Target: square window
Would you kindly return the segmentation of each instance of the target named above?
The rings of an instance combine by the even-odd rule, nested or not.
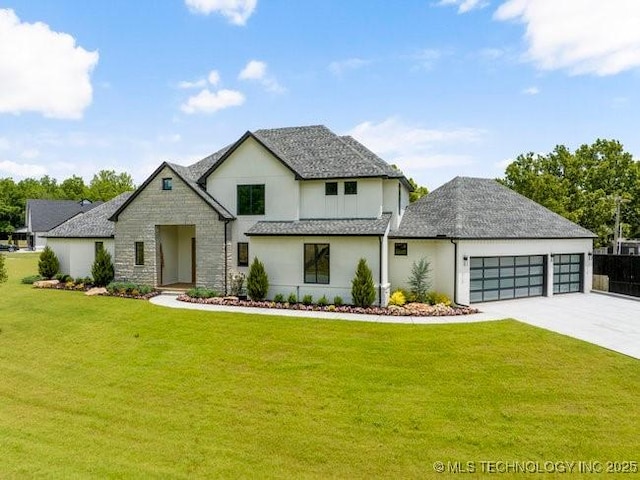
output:
[[[338,195],[338,183],[336,182],[326,182],[325,185],[325,195],[328,196],[333,196]]]
[[[135,242],[135,265],[144,265],[144,242]]]
[[[265,184],[258,185],[237,185],[237,211],[238,215],[265,215]]]
[[[249,266],[249,244],[245,242],[238,242],[237,247],[237,266]]]
[[[395,243],[394,246],[394,254],[397,256],[407,256],[408,252],[408,244],[406,243]]]
[[[329,284],[330,282],[330,267],[329,244],[304,244],[304,283]]]
[[[162,181],[162,190],[172,190],[172,178],[163,178]]]
[[[356,195],[357,193],[357,181],[345,181],[344,186],[344,191],[345,195]]]

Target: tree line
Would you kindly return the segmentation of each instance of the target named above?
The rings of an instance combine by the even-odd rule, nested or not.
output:
[[[573,152],[563,145],[556,146],[553,151],[547,154],[539,154],[529,153],[520,155],[506,169],[505,178],[498,181],[510,188],[589,230],[598,235],[596,246],[610,245],[614,236],[616,211],[619,204],[622,237],[631,238],[640,238],[640,163],[627,152],[619,141],[598,139],[591,145],[582,145]]]
[[[10,233],[24,225],[26,202],[29,199],[69,200],[79,201],[85,199],[92,201],[107,201],[124,192],[134,190],[133,178],[127,173],[117,173],[113,170],[102,170],[94,175],[88,186],[84,183],[83,178],[75,175],[60,182],[49,176],[44,176],[39,179],[27,178],[16,182],[11,178],[0,178],[0,233]]]

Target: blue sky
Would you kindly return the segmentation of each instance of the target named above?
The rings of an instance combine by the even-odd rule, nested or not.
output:
[[[129,172],[138,184],[165,159],[187,165],[238,139],[246,130],[323,123],[339,134],[351,134],[389,162],[398,164],[408,176],[433,189],[457,175],[501,177],[507,163],[521,153],[550,151],[558,143],[573,148],[601,137],[619,139],[634,156],[640,155],[640,137],[637,132],[640,50],[640,2],[633,0],[406,0],[397,3],[386,0],[164,0],[160,1],[100,0],[17,0],[0,2],[0,177],[22,178],[47,174],[62,180],[76,173],[88,179],[103,168]]]

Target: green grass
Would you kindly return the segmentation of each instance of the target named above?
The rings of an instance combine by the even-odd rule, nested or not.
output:
[[[38,290],[19,283],[21,278],[36,271],[36,256],[28,254],[8,254],[9,282],[0,286],[0,477],[95,478],[330,478],[438,478],[432,467],[434,461],[577,461],[638,460],[640,413],[640,361],[514,321],[437,326],[390,325],[174,310],[128,299],[87,297],[77,292]]]

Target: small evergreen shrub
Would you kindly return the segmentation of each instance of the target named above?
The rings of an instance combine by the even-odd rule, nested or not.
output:
[[[31,275],[21,279],[21,283],[23,284],[27,284],[31,285],[36,282],[42,280],[42,277],[39,275]]]
[[[43,277],[47,279],[52,279],[58,273],[59,269],[59,261],[53,250],[47,245],[40,255],[38,264],[38,268],[39,274]]]
[[[0,254],[0,284],[6,282],[8,279],[8,275],[6,266],[5,261],[5,256],[2,254]]]
[[[268,277],[264,268],[264,266],[256,256],[251,265],[247,279],[247,293],[250,299],[256,301],[261,301],[265,299],[268,291],[269,285]]]
[[[101,287],[105,286],[112,282],[114,278],[114,269],[110,253],[104,248],[100,248],[96,254],[95,260],[93,264],[91,272],[96,286]]]
[[[333,300],[333,305],[337,306],[342,306],[344,302],[343,301],[342,297],[338,296],[335,296]]]
[[[287,302],[290,304],[295,304],[298,302],[296,294],[292,292],[288,297]]]
[[[328,304],[328,299],[324,295],[317,301],[317,305],[323,307],[327,306]]]
[[[131,282],[110,282],[106,287],[107,291],[112,295],[116,294],[123,295],[133,295],[134,290],[138,295],[146,295],[150,293],[154,290],[152,286],[146,285],[141,285]]]
[[[187,295],[193,298],[208,298],[217,297],[220,295],[217,291],[203,287],[196,287],[188,290]]]
[[[312,304],[313,302],[313,296],[309,294],[303,296],[302,303],[307,306]]]
[[[406,298],[404,294],[401,290],[395,290],[390,297],[389,301],[389,305],[399,306],[403,306],[406,302]]]
[[[427,300],[431,305],[442,304],[447,306],[451,306],[452,302],[450,298],[445,294],[440,292],[432,291],[427,294]]]
[[[276,294],[274,297],[273,301],[276,303],[285,303],[285,299],[283,294]]]
[[[415,296],[415,301],[418,302],[423,303],[427,302],[427,293],[431,285],[429,277],[430,273],[430,265],[427,259],[423,257],[417,262],[413,263],[410,276],[407,283],[409,284],[411,293]]]
[[[355,276],[352,281],[352,301],[355,306],[362,307],[369,307],[375,300],[376,296],[375,287],[373,281],[372,273],[364,258],[360,258],[356,271]]]

